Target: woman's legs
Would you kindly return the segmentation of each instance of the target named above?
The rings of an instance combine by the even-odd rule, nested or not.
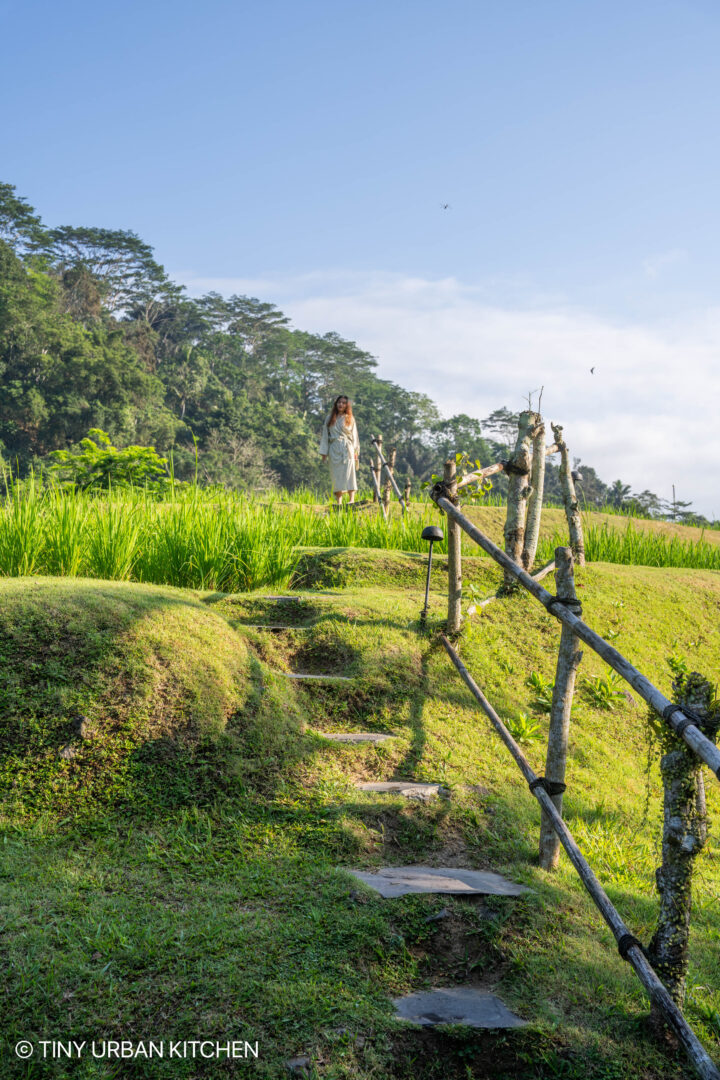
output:
[[[333,494],[335,499],[338,506],[342,504],[342,499],[343,491],[334,491]]]
[[[348,497],[348,504],[354,504],[356,491],[352,490],[347,492],[343,491],[337,491],[333,492],[334,497],[337,505],[342,505],[342,496],[347,493]]]

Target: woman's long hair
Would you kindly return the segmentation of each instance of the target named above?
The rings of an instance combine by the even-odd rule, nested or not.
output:
[[[335,399],[328,424],[328,429],[332,427],[339,415],[338,404],[342,399],[347,399],[347,404],[345,414],[345,422],[344,426],[348,428],[352,426],[354,419],[351,401],[345,394],[341,394]]]

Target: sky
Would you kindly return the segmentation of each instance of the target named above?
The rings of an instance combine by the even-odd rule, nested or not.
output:
[[[447,0],[441,5],[420,0],[237,0],[112,2],[0,0],[0,180],[14,184],[50,225],[81,224],[134,230],[155,248],[157,259],[191,292],[241,292],[278,304],[301,330],[341,333],[377,356],[379,375],[433,397],[446,417],[461,411],[480,418],[504,404],[516,411],[542,385],[545,418],[562,423],[571,452],[595,467],[603,479],[679,497],[710,517],[720,517],[717,462],[720,458],[720,214],[720,7],[712,0],[581,0]]]

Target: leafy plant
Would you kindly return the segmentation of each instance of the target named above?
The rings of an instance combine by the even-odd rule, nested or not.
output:
[[[159,456],[154,448],[134,445],[120,450],[113,446],[107,433],[97,428],[92,428],[87,437],[81,440],[81,451],[59,450],[51,452],[50,473],[63,483],[82,489],[156,485],[166,485],[169,481],[167,459]]]
[[[554,685],[554,681],[546,680],[539,672],[532,671],[527,679],[527,684],[534,692],[534,703],[536,707],[542,711],[547,712],[551,710]]]
[[[608,669],[607,674],[593,679],[588,677],[584,678],[584,686],[591,701],[597,707],[612,711],[616,702],[625,699],[625,691],[622,685],[624,681],[618,673]]]
[[[471,501],[477,501],[487,496],[492,490],[493,485],[489,478],[480,477],[470,482],[462,489],[463,499]],[[473,460],[465,452],[457,452],[455,456],[457,481],[461,481],[471,474],[481,471],[483,467],[479,460]],[[431,488],[443,478],[437,474],[432,474],[429,480],[422,483],[422,489]]]
[[[684,656],[680,654],[672,654],[665,659],[674,677],[689,674],[689,668]]]
[[[519,712],[516,717],[509,717],[504,720],[505,724],[513,737],[518,743],[531,743],[541,738],[542,733],[539,724],[525,712]]]

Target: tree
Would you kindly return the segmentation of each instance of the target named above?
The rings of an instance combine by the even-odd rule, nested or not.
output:
[[[514,447],[518,429],[519,413],[514,413],[504,406],[495,410],[481,422],[483,431],[501,445],[506,451],[506,457]]]
[[[100,285],[104,307],[111,312],[127,310],[133,307],[148,308],[156,298],[170,290],[171,295],[179,292],[180,288],[169,283],[164,270],[153,258],[153,249],[131,231],[88,227],[61,226],[48,231],[45,246],[46,253],[61,274],[81,266],[90,272]]]
[[[17,195],[15,186],[7,183],[0,183],[0,240],[9,245],[18,256],[33,250],[41,243],[45,235],[40,218],[35,211],[23,197]]]
[[[610,505],[619,509],[626,505],[631,491],[631,486],[623,483],[619,478],[608,488],[608,501]]]
[[[126,345],[119,324],[98,322],[87,328],[62,309],[60,282],[45,273],[25,267],[7,244],[0,242],[0,379],[4,391],[0,397],[0,439],[6,459],[26,469],[34,459],[78,442],[91,426],[101,427],[120,441],[152,441],[157,433],[165,440],[172,440],[179,424],[163,407],[163,387],[159,380],[145,371],[135,352]]]

